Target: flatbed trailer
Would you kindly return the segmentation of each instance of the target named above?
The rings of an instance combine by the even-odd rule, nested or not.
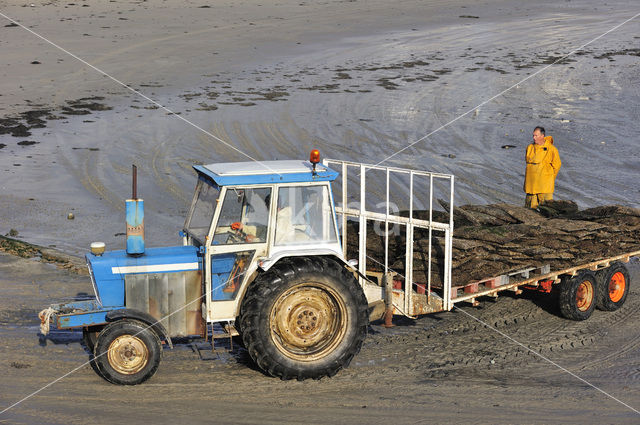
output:
[[[334,193],[334,199],[342,202],[335,208],[342,230],[343,250],[346,254],[349,235],[348,220],[356,220],[358,224],[358,274],[368,299],[385,298],[385,317],[388,325],[393,315],[403,315],[411,318],[425,314],[452,310],[457,303],[465,302],[477,306],[479,297],[497,297],[503,290],[519,294],[525,289],[550,293],[556,288],[560,293],[560,310],[565,317],[575,320],[586,320],[597,306],[604,310],[614,310],[622,306],[628,293],[630,282],[628,271],[622,264],[629,262],[630,258],[640,256],[640,249],[554,270],[549,265],[524,267],[486,278],[454,283],[452,269],[454,175],[362,164],[340,160],[326,159],[324,163],[340,171],[340,178],[333,184],[339,194]],[[428,232],[426,283],[414,279],[414,233],[418,228]],[[392,269],[389,243],[391,236],[400,234],[405,238],[404,270]],[[373,225],[378,229],[384,245],[384,257],[380,261],[368,254],[367,227]],[[426,204],[419,205],[428,211],[428,220],[413,217],[417,202],[415,192],[418,187],[429,195]],[[394,207],[393,196],[396,187],[408,191],[408,211],[402,214]],[[446,212],[434,214],[434,200],[445,196]],[[442,238],[444,249],[435,253],[432,242],[435,237]],[[433,270],[432,259],[440,255],[441,270]],[[369,269],[367,265],[372,264],[383,271]]]
[[[561,283],[563,277],[574,277],[585,271],[601,272],[607,269],[615,262],[628,263],[632,257],[640,257],[640,250],[622,254],[558,270],[551,271],[548,265],[536,268],[529,268],[483,280],[470,282],[461,286],[453,286],[452,291],[452,298],[454,303],[465,301],[475,303],[478,297],[487,296],[491,297],[497,296],[498,292],[506,290],[515,291],[520,291],[520,288],[538,290],[544,292],[551,292],[551,285]]]

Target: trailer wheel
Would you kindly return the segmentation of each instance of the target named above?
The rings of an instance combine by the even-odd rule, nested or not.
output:
[[[155,374],[159,365],[162,354],[161,341],[155,332],[147,325],[138,321],[127,319],[122,319],[109,324],[98,335],[94,351],[94,360],[102,377],[111,383],[123,385],[134,385],[142,383]]]
[[[626,267],[620,263],[614,263],[609,267],[600,271],[596,274],[598,281],[598,290],[597,307],[602,310],[609,311],[615,311],[623,305],[629,292],[630,276]]]
[[[591,316],[596,305],[596,294],[597,288],[595,276],[590,272],[584,271],[572,278],[569,277],[563,278],[560,284],[559,305],[562,315],[566,318],[574,320],[586,320]]]
[[[309,378],[319,379],[325,376],[332,376],[348,364],[359,351],[365,338],[368,324],[367,301],[361,288],[354,276],[335,260],[319,257],[294,257],[283,260],[263,275],[259,276],[249,288],[241,308],[242,337],[251,357],[262,370],[275,377],[303,380]]]

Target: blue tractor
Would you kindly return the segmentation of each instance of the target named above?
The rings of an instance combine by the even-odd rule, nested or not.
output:
[[[198,336],[207,338],[212,324],[222,323],[231,334],[237,331],[254,362],[268,374],[285,379],[319,378],[333,375],[348,364],[362,346],[369,321],[369,304],[355,270],[345,263],[330,185],[339,173],[319,163],[319,153],[314,149],[309,162],[296,160],[213,164],[194,167],[198,178],[192,203],[181,233],[183,246],[145,249],[142,201],[135,196],[127,201],[127,250],[104,251],[104,244],[92,244],[92,251],[86,257],[96,299],[53,306],[41,312],[43,334],[47,333],[51,322],[59,329],[83,329],[84,342],[92,352],[94,369],[105,379],[114,384],[133,385],[141,383],[153,376],[160,364],[164,344],[172,346],[171,338]]]

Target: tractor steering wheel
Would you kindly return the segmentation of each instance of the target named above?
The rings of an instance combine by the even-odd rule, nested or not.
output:
[[[237,243],[251,243],[256,239],[255,236],[248,234],[243,230],[243,224],[239,222],[233,222],[230,227],[231,227],[231,231],[228,231],[229,237],[226,241],[231,241]]]

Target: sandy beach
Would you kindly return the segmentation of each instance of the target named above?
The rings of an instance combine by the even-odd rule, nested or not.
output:
[[[159,371],[149,382],[133,387],[115,386],[104,381],[91,370],[88,353],[81,344],[82,332],[54,331],[46,338],[38,337],[39,323],[35,317],[40,307],[92,292],[88,278],[33,259],[24,259],[0,253],[1,287],[0,310],[0,372],[4,378],[0,384],[0,408],[4,409],[67,374],[71,373],[1,415],[0,420],[13,424],[107,424],[122,420],[171,424],[183,420],[191,423],[276,424],[288,423],[407,424],[448,423],[601,423],[637,424],[640,391],[638,364],[640,338],[637,323],[640,313],[640,291],[633,285],[626,304],[616,312],[596,311],[588,321],[576,322],[561,318],[555,297],[544,294],[504,295],[494,301],[484,300],[479,307],[460,306],[456,311],[428,315],[417,320],[395,319],[396,327],[387,329],[377,324],[371,325],[364,346],[349,367],[330,379],[284,382],[264,375],[252,362],[247,352],[235,340],[233,352],[227,341],[218,341],[214,353],[211,344],[200,340],[179,341],[173,350],[165,349]],[[640,265],[636,262],[629,267],[636,283],[640,277]],[[530,348],[545,358],[530,353]]]
[[[138,166],[139,193],[146,203],[146,239],[149,246],[176,244],[195,182],[192,164],[234,161],[306,158],[313,147],[327,157],[455,174],[456,204],[523,203],[524,152],[534,127],[542,124],[554,138],[564,164],[556,182],[556,199],[574,200],[582,208],[613,204],[638,207],[640,72],[640,16],[636,0],[570,0],[400,1],[366,0],[310,2],[305,0],[207,1],[0,1],[0,233],[74,256],[83,255],[91,241],[104,241],[110,250],[124,247],[124,200],[131,195],[131,163]],[[383,423],[551,423],[555,422],[636,423],[635,412],[545,361],[527,355],[511,342],[460,313],[453,312],[421,319],[390,331],[376,326],[353,366],[329,381],[280,383],[259,373],[242,350],[221,356],[193,342],[167,353],[159,374],[147,385],[125,389],[104,383],[86,366],[1,417],[0,423],[112,423],[118,419],[172,422],[183,415],[196,423]],[[633,287],[626,307],[613,314],[601,313],[583,324],[566,321],[542,298],[503,297],[472,312],[508,330],[510,335],[639,410],[638,359],[640,347],[638,290]],[[88,279],[44,262],[0,254],[0,372],[8,377],[0,387],[1,410],[87,360],[76,334],[38,343],[35,313],[49,304],[92,289]]]

